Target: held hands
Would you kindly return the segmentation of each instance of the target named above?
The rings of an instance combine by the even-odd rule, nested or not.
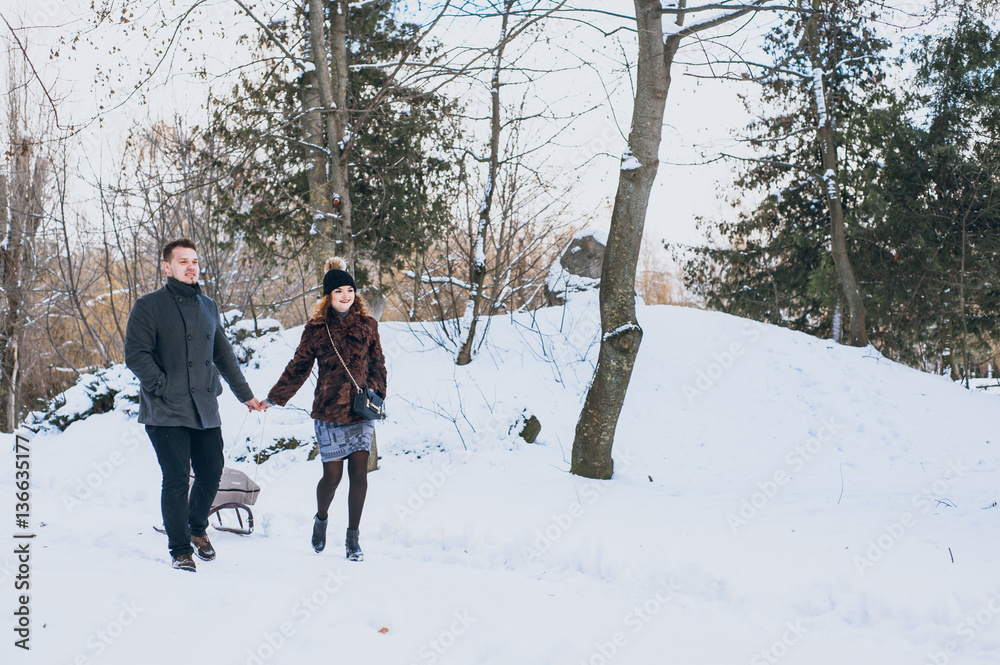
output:
[[[253,398],[243,403],[248,407],[248,411],[257,411],[264,412],[269,408],[276,405],[267,399],[263,400],[258,400],[257,398]]]

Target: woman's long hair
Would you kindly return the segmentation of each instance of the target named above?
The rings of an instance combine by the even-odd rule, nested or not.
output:
[[[332,305],[332,293],[323,296],[316,304],[313,309],[312,316],[313,320],[325,321],[329,315]],[[364,316],[370,316],[367,304],[361,294],[355,289],[355,299],[350,308],[351,311]],[[331,257],[325,262],[324,269],[324,274],[331,270],[342,270],[346,271],[346,263],[341,257]]]

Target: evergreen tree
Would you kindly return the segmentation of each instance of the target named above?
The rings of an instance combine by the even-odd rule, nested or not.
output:
[[[879,296],[874,302],[880,324],[880,348],[900,359],[926,366],[936,366],[939,358],[955,379],[970,373],[962,370],[992,355],[1000,308],[1000,188],[1000,38],[968,3],[960,7],[952,29],[943,36],[923,38],[912,53],[918,71],[906,97],[907,113],[892,124],[892,132],[887,134],[882,168],[871,178],[883,186],[869,188],[864,209],[870,220],[868,272],[879,287]]]
[[[685,265],[686,282],[701,292],[710,307],[820,335],[834,327],[835,312],[845,301],[831,251],[831,212],[827,198],[834,177],[845,219],[847,253],[854,255],[859,229],[854,212],[862,185],[856,177],[877,151],[879,138],[860,131],[870,110],[886,104],[884,40],[879,39],[869,24],[864,0],[824,4],[823,13],[800,11],[766,37],[765,49],[778,65],[762,82],[762,104],[772,112],[751,123],[749,142],[761,155],[747,162],[735,184],[744,194],[733,206],[742,209],[746,198],[768,192],[763,202],[714,227],[724,247],[697,248]],[[823,70],[824,109],[831,119],[839,173],[831,174],[824,164],[822,138],[816,129],[823,125],[822,109],[817,107],[816,68]],[[810,22],[818,22],[816,44],[809,45]]]
[[[449,227],[455,170],[449,151],[458,139],[457,124],[452,120],[458,105],[442,95],[406,85],[385,85],[391,73],[386,64],[396,62],[411,46],[419,26],[397,21],[394,0],[378,0],[350,5],[348,101],[352,144],[350,180],[351,224],[358,262],[359,281],[375,281],[378,277],[368,269],[394,268]],[[233,233],[243,233],[259,247],[278,252],[278,238],[304,249],[316,232],[309,197],[309,141],[302,101],[312,83],[308,72],[297,71],[288,60],[271,54],[269,39],[261,35],[261,68],[243,76],[227,97],[214,100],[213,122],[201,132],[203,158],[229,174],[219,184],[224,191],[218,203]],[[268,28],[286,43],[288,33],[302,32],[304,27],[276,24]],[[410,58],[430,58],[435,47],[422,47],[410,54]]]
[[[897,92],[885,88],[881,67],[885,45],[859,22],[831,43],[842,66],[828,82],[838,126],[838,148],[844,167],[841,180],[852,260],[862,282],[872,343],[886,355],[926,369],[949,368],[956,379],[966,369],[990,358],[995,342],[1000,299],[1000,190],[1000,40],[968,2],[945,34],[921,39],[911,51],[917,74]],[[824,336],[834,322],[839,300],[831,262],[818,173],[803,174],[801,167],[816,150],[806,129],[811,121],[795,115],[808,93],[793,77],[768,81],[764,98],[785,112],[756,121],[755,145],[767,153],[748,166],[736,184],[744,189],[773,192],[761,204],[718,228],[728,248],[698,249],[684,267],[688,283],[702,290],[708,306]]]

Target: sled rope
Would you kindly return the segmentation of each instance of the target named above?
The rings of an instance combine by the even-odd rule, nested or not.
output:
[[[255,461],[253,482],[256,484],[257,476],[260,463],[259,459],[263,440],[266,422],[266,409],[263,413],[261,421],[261,431],[257,443],[257,451],[254,460]]]
[[[228,465],[229,459],[239,439],[239,437],[242,432],[246,422],[250,414],[249,409],[244,418],[238,431],[233,440],[233,442],[230,446],[229,451],[225,454],[224,465]]]

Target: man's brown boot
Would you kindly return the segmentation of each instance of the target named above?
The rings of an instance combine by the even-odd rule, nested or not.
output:
[[[195,548],[196,553],[199,558],[205,561],[213,560],[216,556],[216,553],[207,536],[197,536],[191,535],[191,541]]]
[[[172,568],[192,572],[196,572],[196,565],[190,553],[185,553],[172,558]]]

